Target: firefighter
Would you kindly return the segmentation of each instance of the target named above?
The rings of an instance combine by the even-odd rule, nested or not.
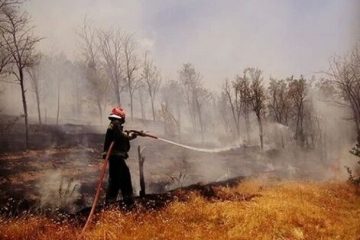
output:
[[[125,122],[125,111],[120,107],[114,107],[108,118],[111,121],[107,130],[105,138],[104,149],[103,157],[105,157],[108,150],[112,141],[114,141],[114,145],[111,153],[109,159],[109,176],[107,189],[106,196],[106,204],[110,204],[116,200],[119,190],[121,190],[126,209],[131,209],[134,203],[133,198],[133,190],[131,181],[131,177],[129,169],[125,161],[128,157],[128,152],[130,149],[130,140],[131,140],[137,137],[137,133],[125,133],[123,130],[123,125]]]

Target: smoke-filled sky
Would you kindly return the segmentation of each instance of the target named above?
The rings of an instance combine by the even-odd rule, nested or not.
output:
[[[41,43],[43,50],[49,54],[63,52],[71,58],[76,58],[79,53],[76,32],[86,16],[93,25],[104,28],[119,27],[127,32],[134,33],[139,40],[141,46],[151,50],[155,60],[161,69],[165,79],[176,79],[181,65],[186,62],[193,63],[210,87],[217,88],[226,77],[232,78],[246,67],[255,66],[265,71],[265,76],[284,77],[292,74],[310,77],[317,72],[327,70],[329,61],[332,56],[346,54],[360,37],[360,2],[356,0],[254,0],[115,0],[63,0],[59,1],[31,0],[26,3],[26,9],[31,15],[38,34],[45,38]]]

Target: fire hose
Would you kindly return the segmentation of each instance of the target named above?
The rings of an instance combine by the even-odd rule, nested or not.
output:
[[[212,149],[198,148],[178,143],[165,139],[149,134],[143,131],[133,130],[125,130],[126,134],[134,133],[139,136],[146,137],[148,137],[160,140],[167,143],[182,147],[188,149],[203,152],[213,153],[227,151],[234,149],[239,147],[232,147],[222,148]],[[100,174],[100,176],[97,188],[95,197],[93,202],[92,207],[86,222],[82,230],[82,234],[83,234],[91,221],[91,219],[95,211],[96,205],[98,201],[103,181],[105,175],[109,157],[111,154],[114,144],[112,141],[108,151],[107,152]]]
[[[96,205],[98,201],[99,197],[102,187],[103,181],[106,171],[108,163],[108,160],[112,152],[113,147],[114,145],[114,141],[111,143],[106,155],[103,165],[101,169],[99,180],[97,187],[96,193],[95,197],[93,201],[92,207],[86,222],[82,230],[81,234],[83,234],[86,230],[91,221],[91,219],[95,211]],[[145,137],[150,137],[156,139],[157,139],[157,137],[146,133],[142,131],[134,130],[126,130],[125,132],[129,134],[130,133],[134,133],[140,136]]]
[[[80,234],[83,234],[91,221],[91,219],[94,213],[95,209],[100,193],[102,187],[103,181],[105,175],[109,157],[110,156],[114,145],[114,141],[112,142],[111,143],[109,149],[107,152],[102,168],[100,174],[100,176],[97,188],[95,197],[93,202],[92,207],[86,222],[82,230],[82,233]]]

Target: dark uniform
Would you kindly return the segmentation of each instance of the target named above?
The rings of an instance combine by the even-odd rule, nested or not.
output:
[[[113,147],[112,152],[109,158],[109,177],[107,190],[106,195],[106,203],[108,204],[115,201],[117,197],[119,190],[121,190],[124,202],[127,208],[131,208],[133,205],[133,192],[130,172],[128,167],[125,161],[128,157],[128,152],[130,149],[130,140],[136,138],[136,135],[130,135],[123,132],[122,122],[116,119],[112,119],[110,124],[107,130],[105,139],[104,148],[104,152],[105,156],[109,148],[112,141],[115,142]]]

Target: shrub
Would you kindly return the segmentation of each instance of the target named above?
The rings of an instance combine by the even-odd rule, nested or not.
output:
[[[354,184],[358,186],[360,186],[360,176],[354,176],[353,171],[348,167],[346,167],[346,169],[349,175],[349,181]],[[358,142],[349,152],[358,157],[360,157],[360,145]],[[356,163],[358,163],[358,168],[360,168],[360,160]]]

